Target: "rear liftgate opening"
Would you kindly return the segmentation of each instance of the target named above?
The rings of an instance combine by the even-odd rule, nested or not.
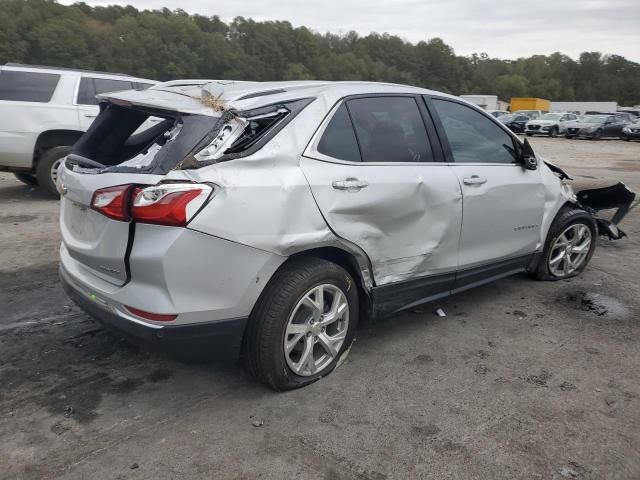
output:
[[[627,236],[618,226],[629,211],[637,206],[638,202],[634,202],[637,195],[623,183],[620,182],[615,185],[602,188],[583,190],[575,193],[580,206],[593,215],[598,225],[599,234],[608,236],[608,239],[617,240]],[[600,211],[612,209],[616,210],[610,220],[598,217],[597,215]]]
[[[79,173],[104,173],[109,172],[165,175],[171,170],[200,168],[211,164],[248,156],[260,149],[301,111],[313,99],[300,99],[267,106],[249,111],[224,110],[213,115],[186,114],[174,111],[156,110],[152,108],[117,104],[113,100],[101,103],[101,112],[84,136],[77,142],[65,163],[68,168]]]

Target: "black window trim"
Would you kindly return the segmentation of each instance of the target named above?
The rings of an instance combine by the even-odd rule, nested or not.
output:
[[[95,80],[98,79],[112,80],[115,81],[128,82],[132,89],[137,89],[138,82],[133,77],[124,79],[99,76],[98,77],[88,74],[86,75],[79,75],[76,84],[74,95],[73,105],[75,106],[94,107],[98,106],[99,102],[95,104],[80,103],[78,99],[80,91],[80,84],[84,78],[90,79],[94,87],[95,92]],[[127,88],[122,90],[128,90]]]
[[[335,163],[349,165],[380,166],[433,165],[445,165],[445,157],[431,116],[421,99],[422,94],[407,93],[381,92],[379,93],[368,93],[348,95],[339,99],[331,108],[316,130],[304,151],[303,156],[314,159],[331,163]],[[372,98],[374,97],[410,97],[414,99],[416,103],[426,129],[428,139],[433,157],[433,161],[405,162],[369,162],[359,161],[357,162],[335,158],[322,153],[317,150],[318,145],[323,135],[331,120],[341,105],[345,104],[356,138],[362,159],[362,152],[357,134],[349,108],[346,104],[349,100],[363,98]]]
[[[57,80],[55,85],[49,97],[46,101],[24,100],[2,100],[5,101],[20,102],[35,103],[46,104],[51,102],[59,89],[62,78],[63,77],[61,73],[41,72],[29,70],[25,70],[13,68],[1,68],[0,71],[7,73],[32,73],[38,75],[56,76]],[[11,67],[11,64],[7,64],[6,66]]]
[[[516,135],[497,119],[480,108],[458,100],[453,98],[436,95],[422,95],[425,104],[430,114],[434,124],[444,152],[445,162],[451,165],[486,165],[510,167],[522,167],[522,165],[516,161],[512,163],[492,162],[455,162],[453,155],[445,130],[435,107],[433,100],[445,101],[458,104],[472,109],[483,115],[495,124],[512,138],[516,151],[520,151],[523,144],[517,135]]]

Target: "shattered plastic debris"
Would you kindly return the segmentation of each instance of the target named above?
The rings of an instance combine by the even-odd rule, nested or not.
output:
[[[437,308],[439,309],[435,310],[435,314],[440,317],[446,317],[446,315],[443,309],[441,308]]]
[[[264,422],[261,420],[256,420],[252,422],[252,425],[255,427],[260,427],[264,425]]]

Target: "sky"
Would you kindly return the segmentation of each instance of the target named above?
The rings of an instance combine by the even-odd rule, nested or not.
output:
[[[620,55],[640,63],[640,0],[389,0],[382,2],[367,0],[321,0],[317,1],[265,0],[216,1],[206,0],[85,0],[89,5],[130,4],[139,9],[180,8],[188,12],[209,16],[217,15],[227,23],[237,16],[262,20],[287,20],[295,26],[306,26],[318,32],[344,33],[353,30],[363,35],[373,32],[393,34],[413,43],[439,36],[460,55],[485,52],[492,57],[510,59],[537,54],[548,54],[559,51],[576,59],[582,51],[599,51],[604,53]],[[62,0],[65,5],[74,1]]]

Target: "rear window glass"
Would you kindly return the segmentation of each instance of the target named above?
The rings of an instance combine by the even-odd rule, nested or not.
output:
[[[335,113],[324,132],[317,148],[318,152],[334,158],[349,161],[359,162],[361,158],[354,130],[345,104],[342,104]]]
[[[80,82],[77,99],[77,104],[88,105],[97,105],[98,103],[97,99],[95,98],[97,94],[108,93],[117,91],[128,90],[135,88],[134,84],[129,81],[125,81],[99,78],[83,77]]]
[[[2,70],[0,73],[0,100],[24,101],[45,103],[50,101],[60,78],[60,75],[56,74],[33,72]]]
[[[426,128],[415,99],[411,97],[374,97],[349,100],[347,105],[354,124],[362,156],[363,162],[427,162],[434,161],[428,138]]]

